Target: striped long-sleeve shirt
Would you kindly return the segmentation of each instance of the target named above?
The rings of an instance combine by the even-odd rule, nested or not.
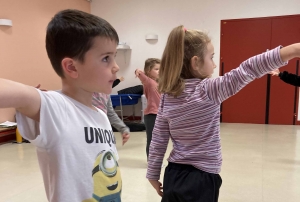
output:
[[[220,104],[225,100],[236,93],[256,78],[260,78],[267,73],[286,64],[280,57],[280,47],[253,57],[243,62],[238,68],[234,69],[222,76],[217,78],[197,79],[197,78],[185,80],[185,88],[182,94],[176,98],[165,94],[162,95],[153,133],[148,161],[147,179],[158,180],[160,176],[161,166],[168,143],[170,137],[173,144],[173,148],[168,159],[169,162],[192,165],[197,168],[206,172],[218,174],[221,170],[222,160],[220,138]]]

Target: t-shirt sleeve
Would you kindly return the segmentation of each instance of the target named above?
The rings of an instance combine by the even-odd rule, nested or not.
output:
[[[43,148],[49,148],[55,146],[59,140],[60,136],[64,135],[64,128],[66,128],[68,123],[66,108],[66,101],[60,93],[52,91],[45,92],[43,91],[37,90],[39,93],[41,98],[40,115],[40,122],[37,122],[30,118],[24,115],[19,112],[16,113],[16,117],[18,126],[18,129],[23,137],[28,140],[36,146]]]

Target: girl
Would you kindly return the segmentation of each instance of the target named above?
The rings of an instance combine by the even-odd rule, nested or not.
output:
[[[287,60],[300,56],[300,43],[288,46],[283,48],[279,47],[267,52],[248,59],[235,69],[218,78],[210,78],[216,66],[213,60],[214,48],[209,37],[205,33],[195,30],[187,30],[182,26],[178,26],[171,31],[163,54],[160,72],[159,89],[162,94],[160,105],[151,143],[147,174],[147,178],[162,198],[162,202],[185,202],[189,201],[196,202],[218,202],[219,190],[222,180],[219,175],[221,168],[222,160],[220,140],[220,104],[225,100],[236,93],[253,80],[261,77],[271,71],[285,65]],[[163,188],[159,180],[162,162],[168,143],[170,137],[173,143],[173,149],[168,159],[169,163],[165,170]]]
[[[152,133],[158,110],[158,108],[160,100],[160,94],[158,91],[158,85],[157,81],[159,76],[160,62],[160,60],[155,58],[150,58],[145,61],[144,72],[138,69],[135,72],[136,76],[140,79],[144,87],[144,91],[147,101],[147,106],[145,110],[144,111],[144,119],[146,130],[147,137],[147,141],[146,150],[147,158],[148,160],[149,152],[149,147],[152,137]]]

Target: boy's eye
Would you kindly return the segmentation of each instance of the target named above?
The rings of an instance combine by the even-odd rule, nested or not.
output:
[[[110,56],[107,56],[103,58],[103,61],[106,62],[108,61],[109,57]]]

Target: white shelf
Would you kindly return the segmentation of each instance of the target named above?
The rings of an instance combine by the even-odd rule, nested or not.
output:
[[[148,40],[158,40],[158,35],[156,34],[149,34],[145,36],[145,39]]]
[[[0,19],[0,27],[1,25],[6,26],[12,26],[12,20],[6,19]]]
[[[127,50],[131,49],[129,45],[125,44],[119,44],[117,47],[118,50]]]
[[[126,58],[126,54],[128,50],[131,50],[131,47],[124,42],[120,42],[117,47],[117,51],[118,50],[123,53],[125,62],[125,65],[127,63]]]

